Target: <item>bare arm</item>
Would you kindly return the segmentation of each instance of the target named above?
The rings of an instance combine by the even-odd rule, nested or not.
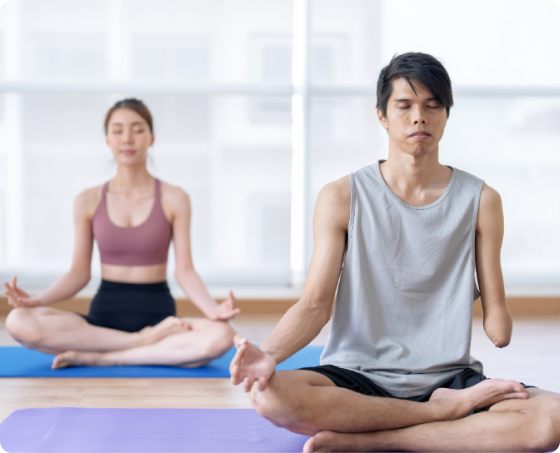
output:
[[[91,276],[91,261],[93,245],[93,237],[91,221],[99,200],[99,190],[94,188],[86,190],[76,197],[74,205],[74,216],[75,238],[72,262],[70,270],[58,278],[49,288],[39,295],[32,297],[18,287],[15,276],[10,285],[6,283],[6,293],[9,297],[9,303],[13,306],[46,306],[72,297],[87,284]]]
[[[258,381],[260,390],[264,389],[268,380],[273,373],[275,365],[283,361],[311,342],[319,333],[330,318],[331,310],[344,256],[350,211],[350,188],[349,177],[344,177],[337,181],[329,184],[322,189],[317,200],[314,216],[314,250],[303,295],[299,301],[283,316],[270,338],[265,341],[259,349],[238,336],[235,340],[238,351],[231,364],[232,383],[236,385],[243,381],[245,391],[249,390],[254,382]]]
[[[506,304],[505,292],[500,259],[500,255],[504,231],[504,224],[501,197],[495,190],[485,184],[481,194],[476,230],[476,267],[484,317],[483,321],[486,334],[496,347],[505,347],[510,343],[512,331],[512,319]]]
[[[310,343],[319,333],[330,318],[331,310],[343,260],[346,243],[346,237],[350,211],[350,189],[349,178],[345,177],[324,187],[318,196],[313,220],[314,250],[303,295],[299,301],[286,313],[277,326],[271,337],[262,344],[260,349],[274,358],[276,363],[280,363]]]
[[[240,311],[235,306],[235,298],[230,290],[229,298],[219,305],[210,295],[204,283],[194,268],[191,253],[190,231],[191,207],[189,196],[179,188],[166,185],[164,193],[164,204],[170,207],[172,212],[173,238],[175,250],[176,262],[175,278],[189,299],[209,318],[215,320],[225,320],[233,318]]]

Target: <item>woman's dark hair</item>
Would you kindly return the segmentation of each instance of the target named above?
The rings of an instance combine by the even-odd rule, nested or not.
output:
[[[150,132],[153,133],[153,119],[150,111],[144,103],[140,100],[133,98],[127,98],[129,99],[124,99],[117,102],[111,107],[107,113],[105,118],[104,125],[105,132],[107,135],[109,122],[112,115],[116,110],[125,108],[132,110],[139,114],[147,123],[150,129]]]
[[[439,60],[428,54],[417,52],[410,52],[393,57],[388,65],[383,68],[380,73],[377,84],[377,106],[386,117],[388,101],[392,93],[393,89],[392,83],[394,79],[401,78],[405,79],[416,93],[414,86],[411,81],[416,81],[427,87],[432,93],[441,106],[445,107],[448,115],[453,104],[453,96],[450,78],[446,70]]]

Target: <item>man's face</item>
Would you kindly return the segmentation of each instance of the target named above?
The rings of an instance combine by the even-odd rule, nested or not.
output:
[[[447,112],[445,107],[441,106],[430,91],[422,84],[413,80],[414,90],[404,78],[393,79],[393,91],[388,101],[386,117],[384,117],[378,108],[378,118],[384,128],[388,130],[391,147],[396,148],[403,153],[418,157],[430,154],[438,149],[438,145],[443,135],[447,120]]]

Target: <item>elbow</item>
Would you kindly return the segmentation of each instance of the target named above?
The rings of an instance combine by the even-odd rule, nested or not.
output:
[[[72,274],[76,281],[79,281],[83,288],[90,280],[91,278],[91,271],[89,268],[87,269],[72,268],[70,272]]]
[[[185,267],[181,266],[183,267],[176,267],[174,274],[175,278],[178,282],[184,281],[185,278],[189,278],[189,276],[196,275],[197,275],[195,270],[194,267]]]
[[[314,299],[302,298],[293,306],[312,314],[315,319],[320,318],[324,326],[329,322],[331,315],[332,302],[330,303],[327,301],[320,299]]]
[[[178,281],[183,277],[188,274],[191,269],[184,267],[176,267],[174,275],[175,277]]]

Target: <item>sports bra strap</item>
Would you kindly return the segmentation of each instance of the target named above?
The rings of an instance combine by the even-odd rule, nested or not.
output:
[[[156,178],[155,179],[155,202],[157,203],[161,203],[160,200],[160,180]]]

